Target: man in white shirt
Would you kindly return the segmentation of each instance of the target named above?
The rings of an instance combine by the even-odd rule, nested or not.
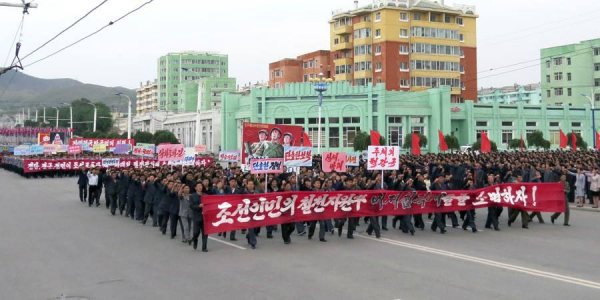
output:
[[[99,206],[98,191],[98,170],[95,168],[87,172],[88,181],[89,189],[88,198],[89,196],[89,207],[91,207],[95,200],[96,202],[96,206]]]

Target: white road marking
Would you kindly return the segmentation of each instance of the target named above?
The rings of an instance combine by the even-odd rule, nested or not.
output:
[[[225,244],[239,249],[242,250],[246,250],[247,248],[231,243],[223,240],[222,239],[214,238],[210,236],[209,235],[208,239]]]
[[[379,239],[367,236],[359,235],[355,235],[358,237],[379,242],[426,252],[463,260],[490,266],[537,276],[547,278],[600,290],[600,283],[581,279],[543,271],[494,261],[447,251],[398,241],[390,239],[384,238]]]

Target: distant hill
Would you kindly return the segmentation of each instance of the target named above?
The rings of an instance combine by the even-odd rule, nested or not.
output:
[[[135,99],[136,91],[122,87],[106,87],[98,85],[87,84],[71,79],[46,79],[38,78],[19,72],[11,71],[0,76],[0,96],[10,81],[9,87],[0,98],[0,110],[7,111],[13,111],[23,107],[32,107],[37,104],[43,104],[47,106],[57,105],[63,102],[70,102],[77,99],[84,98],[88,99],[93,102],[102,102],[111,107],[115,107],[118,111],[127,112],[127,101],[124,96],[121,102],[115,93],[122,93],[129,96],[133,102],[132,109],[135,110]],[[12,76],[14,75],[14,79],[10,82]]]

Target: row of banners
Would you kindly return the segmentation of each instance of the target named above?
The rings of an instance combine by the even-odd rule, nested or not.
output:
[[[410,191],[366,191],[292,192],[262,194],[203,196],[202,201],[203,205],[204,227],[208,234],[296,222],[376,216],[393,216],[461,211],[494,206],[508,207],[527,211],[544,212],[565,212],[565,199],[562,183],[524,183],[522,184],[504,184],[473,190],[457,190],[424,192]]]
[[[16,166],[23,169],[24,173],[30,173],[50,171],[70,171],[77,170],[84,166],[87,169],[97,167],[108,168],[106,167],[127,168],[133,166],[134,168],[155,167],[166,165],[183,165],[178,161],[160,161],[156,159],[132,158],[116,158],[118,157],[95,159],[22,159],[14,157],[2,157],[2,163]],[[212,166],[215,160],[211,157],[195,157],[188,166],[201,167]]]

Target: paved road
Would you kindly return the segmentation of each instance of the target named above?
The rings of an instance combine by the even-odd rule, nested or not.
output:
[[[233,246],[209,240],[209,253],[203,253],[160,234],[156,228],[141,225],[124,217],[110,215],[106,208],[90,208],[77,200],[75,179],[23,179],[12,173],[0,170],[0,229],[0,299],[49,299],[64,294],[92,299],[278,299],[511,299],[598,299],[600,294],[600,265],[598,255],[600,247],[600,214],[584,211],[572,211],[572,227],[532,223],[529,230],[521,229],[518,222],[511,228],[506,227],[506,212],[502,218],[502,232],[485,230],[476,234],[452,228],[445,236],[428,231],[418,232],[413,238],[396,231],[385,232],[381,241],[359,233],[354,240],[327,235],[328,243],[322,243],[294,235],[292,245],[284,245],[280,238],[268,240],[261,235],[257,250],[247,249],[242,238]],[[479,211],[477,222],[482,229],[485,211]],[[367,228],[360,225],[359,232]]]

